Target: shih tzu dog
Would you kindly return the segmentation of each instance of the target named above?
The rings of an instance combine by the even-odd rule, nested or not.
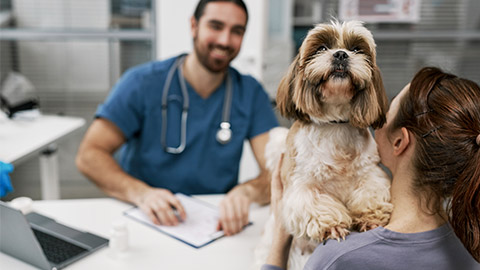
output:
[[[392,208],[389,195],[390,181],[385,173],[378,165],[380,161],[375,141],[367,127],[380,128],[384,123],[388,104],[380,72],[376,64],[376,47],[372,34],[359,21],[339,22],[335,21],[330,24],[320,24],[311,29],[301,46],[298,54],[280,83],[277,94],[277,107],[282,115],[295,120],[290,129],[276,128],[270,132],[270,139],[266,147],[267,167],[273,172],[282,152],[284,157],[280,172],[284,189],[282,200],[282,211],[279,220],[294,237],[289,258],[288,269],[301,269],[316,246],[327,239],[344,239],[351,229],[362,231],[384,225],[388,222]],[[264,264],[273,238],[273,217],[269,218],[261,241],[255,250],[256,266]]]

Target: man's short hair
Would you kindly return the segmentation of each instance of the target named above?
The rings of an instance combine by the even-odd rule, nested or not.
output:
[[[211,2],[230,2],[235,4],[242,8],[245,12],[246,16],[246,20],[248,23],[248,11],[246,6],[243,0],[200,0],[194,12],[194,18],[198,21],[203,14],[204,12],[204,10],[207,4]]]

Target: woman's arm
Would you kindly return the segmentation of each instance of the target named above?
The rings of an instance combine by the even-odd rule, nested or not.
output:
[[[270,265],[281,267],[282,269],[286,269],[292,240],[292,236],[286,232],[282,225],[278,225],[279,222],[276,222],[275,230],[274,235],[276,236],[273,240],[271,248],[266,263]]]
[[[275,218],[275,224],[274,233],[275,237],[273,240],[271,249],[267,258],[267,264],[280,267],[286,270],[291,245],[292,241],[292,237],[285,229],[280,219],[280,215],[282,207],[281,205],[282,203],[281,199],[283,195],[283,187],[281,179],[280,170],[282,164],[283,158],[283,153],[276,168],[272,175],[271,192],[271,208]]]

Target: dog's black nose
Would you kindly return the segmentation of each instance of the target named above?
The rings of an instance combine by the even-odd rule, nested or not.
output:
[[[348,58],[349,57],[347,53],[344,51],[338,50],[340,51],[335,52],[333,55],[334,58],[340,60],[344,60]]]

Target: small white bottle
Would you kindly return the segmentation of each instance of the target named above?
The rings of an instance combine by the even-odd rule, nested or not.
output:
[[[117,254],[124,252],[128,249],[128,232],[126,224],[127,223],[123,220],[117,220],[112,223],[112,228],[110,233],[109,246],[112,251]]]
[[[19,210],[25,215],[32,211],[33,200],[31,198],[27,197],[17,197],[10,202],[10,206],[11,206],[14,208]]]

